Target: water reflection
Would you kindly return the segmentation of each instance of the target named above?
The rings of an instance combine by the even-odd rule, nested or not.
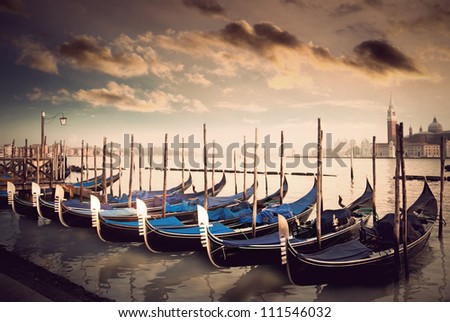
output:
[[[285,272],[269,266],[257,266],[255,267],[251,267],[243,268],[244,272],[236,281],[218,300],[223,301],[269,301],[271,297],[275,296],[278,298],[283,298],[288,295],[288,291],[283,287],[290,283]]]

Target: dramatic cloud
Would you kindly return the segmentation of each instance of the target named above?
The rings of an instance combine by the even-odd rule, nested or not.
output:
[[[0,0],[0,11],[2,11],[27,17],[29,16],[28,12],[27,11],[21,1],[22,0]]]
[[[296,49],[301,47],[302,43],[294,36],[275,25],[270,23],[260,23],[256,24],[252,27],[245,21],[239,21],[237,22],[229,23],[219,33],[223,40],[233,45],[254,51],[269,58],[273,58],[273,50],[277,47],[291,49]]]
[[[421,73],[414,61],[399,50],[383,40],[369,40],[361,43],[354,48],[354,52],[357,56],[355,60],[348,63],[351,65],[362,68],[368,71],[380,74],[384,74],[392,71],[396,71],[414,74],[421,74]]]
[[[206,15],[213,16],[221,16],[225,17],[226,15],[226,11],[224,7],[219,4],[217,0],[183,0],[183,4],[187,7],[194,8],[198,9],[201,13]]]
[[[148,73],[148,66],[143,57],[135,52],[133,47],[127,46],[128,42],[123,39],[119,39],[115,44],[108,45],[102,44],[100,40],[92,36],[84,35],[80,35],[65,43],[59,49],[60,54],[67,59],[70,64],[75,68],[86,70],[94,70],[117,77],[128,77],[144,75]]]
[[[145,112],[154,112],[169,113],[174,112],[178,109],[191,112],[204,112],[208,110],[199,100],[191,100],[180,94],[176,95],[165,92],[161,90],[155,90],[150,92],[136,89],[124,84],[119,84],[115,82],[109,82],[106,88],[84,90],[80,90],[72,94],[74,100],[86,103],[95,107],[111,107],[122,111]]]
[[[14,44],[19,48],[20,52],[18,59],[16,61],[17,64],[26,66],[35,69],[48,73],[53,74],[58,74],[57,60],[54,54],[48,50],[45,46],[35,41],[30,37],[25,36],[21,38],[14,41]]]
[[[362,42],[346,54],[339,56],[333,55],[329,49],[312,43],[305,43],[292,34],[269,22],[259,23],[252,26],[245,21],[236,21],[228,24],[222,29],[217,32],[206,33],[202,32],[174,32],[156,37],[156,41],[160,47],[166,50],[175,51],[187,54],[196,59],[206,58],[211,62],[217,63],[218,68],[210,68],[208,73],[229,77],[237,76],[242,70],[253,71],[265,78],[269,87],[276,89],[306,88],[312,90],[317,89],[311,76],[305,72],[305,66],[311,66],[317,69],[326,70],[332,69],[350,70],[357,73],[370,76],[370,80],[375,80],[374,76],[381,78],[388,77],[393,74],[403,77],[423,77],[421,70],[414,60],[384,40],[369,40]]]

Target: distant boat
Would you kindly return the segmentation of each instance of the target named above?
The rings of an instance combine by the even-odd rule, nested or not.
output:
[[[296,250],[290,240],[286,241],[287,272],[292,283],[302,285],[341,283],[352,283],[366,281],[377,281],[391,276],[395,269],[393,242],[393,214],[389,214],[376,222],[373,228],[365,228],[359,241],[355,239],[344,243],[335,245],[318,252],[310,254],[301,253]],[[413,260],[425,247],[435,224],[437,216],[437,201],[425,180],[422,193],[415,202],[408,210],[408,238],[406,251],[400,242],[400,258],[404,252],[408,251],[408,261]],[[287,226],[282,224],[286,227],[281,228],[286,232]]]

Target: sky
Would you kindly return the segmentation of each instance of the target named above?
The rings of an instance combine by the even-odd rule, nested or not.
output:
[[[177,134],[184,138],[194,134],[196,142],[201,142],[202,125],[206,123],[208,140],[224,144],[254,140],[254,130],[258,128],[259,141],[268,134],[277,143],[283,129],[286,141],[298,146],[316,141],[317,119],[321,118],[323,132],[332,133],[333,140],[360,140],[376,136],[379,143],[387,140],[386,119],[389,102],[392,97],[399,120],[416,132],[421,124],[425,130],[435,115],[445,129],[450,129],[450,2],[446,0],[366,0],[360,1],[308,0],[51,0],[0,0],[0,144],[15,142],[20,145],[40,142],[40,111],[46,111],[45,133],[49,142],[64,140],[70,146],[79,146],[83,139],[91,145],[100,145],[104,137],[115,142],[123,142],[124,134],[133,134],[139,143],[161,142],[167,132],[170,140]],[[69,120],[64,128],[57,122],[62,112]]]

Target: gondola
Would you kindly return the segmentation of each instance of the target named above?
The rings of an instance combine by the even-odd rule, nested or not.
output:
[[[92,178],[83,182],[83,189],[90,190],[90,191],[99,192],[103,190],[103,177],[104,176],[100,175],[96,178]],[[75,196],[79,196],[81,192],[81,182],[77,182],[75,183],[66,183],[62,185],[65,192],[71,197]],[[112,176],[106,178],[106,186],[105,188],[109,186],[113,183],[119,180],[120,176],[120,173],[118,173]]]
[[[201,250],[204,242],[201,238],[202,234],[199,226],[201,223],[199,218],[199,225],[185,225],[175,217],[169,217],[160,219],[148,219],[143,221],[139,221],[141,232],[143,233],[145,243],[150,251],[154,252],[175,251],[186,251]],[[314,184],[310,191],[303,197],[292,203],[279,205],[269,206],[258,212],[258,216],[262,219],[261,223],[257,225],[255,232],[257,237],[269,234],[278,229],[275,213],[284,213],[288,218],[288,222],[301,221],[306,221],[309,216],[316,201],[316,184]],[[251,217],[247,215],[230,225],[226,225],[220,222],[214,222],[210,228],[211,232],[222,238],[233,239],[241,238],[245,236],[248,238],[252,236]],[[208,211],[204,210],[204,217],[209,221]]]
[[[42,193],[40,187],[36,183],[32,182],[31,194],[25,197],[16,192],[15,186],[12,182],[7,182],[8,200],[8,204],[12,206],[13,211],[17,214],[23,215],[35,219],[39,219],[40,215],[37,208],[39,199],[42,194],[44,198],[52,197],[51,189],[47,189]]]
[[[258,265],[268,264],[271,265],[282,265],[279,256],[281,249],[280,241],[278,232],[255,238],[241,238],[233,240],[224,239],[206,229],[203,237],[206,241],[208,256],[212,264],[218,267],[224,267]],[[322,232],[322,246],[327,247],[337,243],[341,243],[351,239],[358,235],[361,225],[367,221],[372,213],[373,191],[370,183],[366,180],[366,188],[362,195],[344,208],[326,210],[322,212],[321,222]],[[292,247],[298,251],[307,252],[313,252],[318,250],[317,247],[316,221],[314,220],[303,224],[291,223],[290,232],[291,243]]]
[[[111,242],[143,242],[143,237],[139,233],[139,228],[137,218],[137,216],[135,221],[124,221],[112,218],[108,219],[100,212],[93,211],[93,225],[96,229],[99,237],[101,240]],[[233,206],[225,207],[210,211],[210,219],[213,221],[220,221],[224,223],[235,221],[241,215],[249,215],[252,211],[250,204],[246,201],[235,204],[234,199],[241,197],[242,199],[242,194],[239,194],[229,199],[233,202]],[[277,192],[258,200],[258,206],[262,207],[269,204],[279,202],[280,198],[280,188]],[[286,178],[283,187],[284,194],[286,194],[288,189],[288,184]],[[250,197],[250,190],[247,191]]]
[[[286,240],[286,250],[287,272],[292,283],[302,285],[348,283],[366,282],[369,276],[371,282],[391,279],[396,269],[394,258],[393,233],[393,220],[394,214],[388,214],[376,222],[372,228],[366,227],[362,229],[360,239],[354,239],[344,243],[332,246],[316,253],[306,254],[297,252],[290,241]],[[437,201],[425,180],[423,189],[417,200],[407,211],[408,219],[408,236],[407,245],[408,261],[413,260],[425,247],[429,238],[437,217]],[[400,258],[403,258],[403,242],[400,240]],[[285,235],[288,228],[285,223],[281,224]]]

